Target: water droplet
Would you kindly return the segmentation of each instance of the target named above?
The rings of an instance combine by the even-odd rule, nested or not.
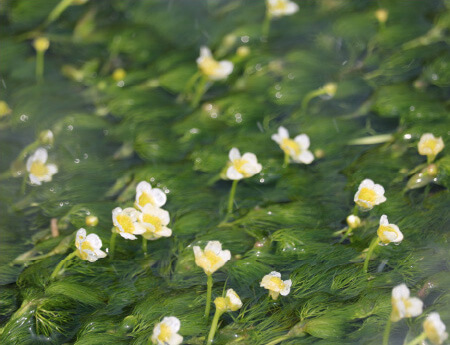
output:
[[[288,75],[288,79],[289,79],[293,80],[295,77],[293,73],[289,73]]]
[[[88,154],[86,153],[84,153],[83,156],[84,159],[87,159],[88,158]]]
[[[415,107],[414,106],[410,106],[409,110],[412,111],[416,110],[415,109]]]
[[[277,99],[278,97],[278,99],[282,98],[282,96],[281,92],[277,92],[275,95]]]
[[[150,179],[151,182],[154,182],[155,180],[154,176],[153,178],[152,176]]]
[[[280,84],[276,84],[275,87],[275,89],[279,91],[280,89],[281,91],[281,85]]]
[[[68,125],[67,128],[68,131],[72,131],[74,127],[72,126],[74,125]]]
[[[257,71],[261,71],[262,69],[262,68],[261,64],[256,64],[255,67],[256,72]]]
[[[265,179],[264,181],[264,178],[262,178],[258,181],[261,183],[264,183]]]
[[[270,211],[267,212],[268,215],[272,215],[272,212]]]
[[[76,164],[80,163],[80,159],[75,159],[74,162]]]
[[[192,130],[191,128],[189,132],[192,134],[196,134],[199,133],[199,129],[197,128],[192,128]]]
[[[439,79],[439,76],[437,74],[433,73],[431,77],[433,79],[431,80],[435,80],[434,81]]]
[[[248,43],[249,41],[249,36],[246,35],[241,37],[241,41],[244,43]]]
[[[404,137],[405,140],[407,140],[411,139],[412,135],[410,134],[405,134]]]
[[[22,122],[26,122],[27,121],[29,117],[27,115],[23,114],[20,116],[20,119]]]
[[[63,201],[62,203],[61,201],[59,204],[60,207],[63,207],[64,205]]]

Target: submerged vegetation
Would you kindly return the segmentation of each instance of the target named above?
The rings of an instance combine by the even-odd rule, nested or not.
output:
[[[0,344],[67,344],[86,345],[131,344],[240,344],[244,345],[307,344],[440,344],[448,342],[444,325],[450,325],[449,233],[450,177],[448,100],[450,93],[449,55],[450,5],[449,0],[379,0],[226,1],[108,0],[0,0],[0,215]]]

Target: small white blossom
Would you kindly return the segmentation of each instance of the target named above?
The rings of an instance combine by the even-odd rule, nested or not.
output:
[[[354,201],[357,205],[366,210],[370,210],[376,205],[378,205],[386,201],[386,197],[384,195],[385,191],[383,187],[379,184],[375,184],[372,180],[368,179],[364,179],[361,183],[354,197]]]
[[[222,250],[222,244],[218,241],[209,241],[205,247],[203,252],[199,246],[194,246],[193,249],[195,257],[195,263],[204,270],[207,275],[209,275],[213,273],[223,266],[225,263],[231,259],[231,254],[229,250]]]
[[[98,235],[94,234],[90,234],[86,236],[86,231],[84,228],[80,228],[76,234],[75,244],[77,249],[77,254],[82,260],[86,260],[92,262],[102,258],[106,257],[106,253],[100,250],[102,246],[102,242]]]
[[[232,289],[228,289],[225,297],[217,297],[214,301],[214,303],[217,309],[221,312],[232,311],[236,311],[242,307],[242,302],[236,292]]]
[[[119,206],[112,211],[112,217],[114,226],[118,229],[119,234],[124,238],[133,240],[137,238],[135,235],[140,235],[146,232],[146,229],[139,222],[140,212],[133,208],[126,208],[122,210]]]
[[[137,185],[136,190],[136,197],[135,204],[137,208],[141,210],[148,204],[158,207],[162,207],[166,203],[167,199],[166,194],[162,190],[158,188],[153,188],[147,181],[142,181]]]
[[[400,243],[403,239],[403,235],[398,226],[394,224],[390,224],[386,215],[382,215],[380,219],[379,226],[378,231],[377,229],[377,234],[380,240],[383,244],[396,243]]]
[[[307,134],[302,134],[298,135],[293,139],[289,139],[289,133],[285,127],[279,126],[277,134],[272,135],[271,139],[278,143],[281,149],[291,158],[293,162],[298,163],[310,164],[314,160],[314,156],[310,150],[309,152],[310,140]]]
[[[410,291],[404,283],[393,288],[392,292],[392,296],[391,300],[392,306],[391,321],[396,322],[407,317],[414,317],[420,315],[422,312],[423,306],[423,302],[419,299],[414,297],[410,297]]]
[[[229,159],[230,159],[226,173],[227,178],[231,180],[238,180],[250,177],[258,173],[262,170],[262,166],[257,162],[257,158],[255,154],[247,152],[242,156],[237,148],[232,148],[229,153]]]
[[[40,185],[44,182],[48,182],[52,180],[52,176],[58,172],[58,167],[54,164],[46,164],[48,158],[48,154],[46,149],[42,148],[38,148],[28,159],[26,165],[27,171],[28,171],[31,184]]]
[[[279,294],[285,296],[289,294],[292,283],[291,279],[285,281],[281,280],[281,273],[273,271],[269,274],[264,276],[259,286],[269,290],[270,296],[275,300],[278,298]]]
[[[175,317],[172,316],[168,317],[164,317],[162,321],[155,325],[151,339],[154,345],[178,345],[182,343],[183,337],[177,333],[180,328],[180,320]]]
[[[173,231],[167,227],[170,221],[169,212],[160,208],[154,206],[148,203],[142,210],[139,218],[141,225],[147,230],[143,235],[146,239],[153,240],[157,239],[161,237],[170,237]]]
[[[445,332],[446,328],[445,324],[441,320],[439,314],[435,312],[429,314],[423,324],[424,330],[427,337],[433,344],[439,345],[443,343],[448,337],[448,333]]]
[[[418,151],[420,155],[425,155],[434,158],[438,153],[442,151],[444,147],[444,143],[442,137],[435,138],[433,134],[430,133],[426,133],[422,135],[418,144]]]
[[[279,17],[289,15],[291,15],[295,13],[299,10],[299,6],[294,2],[289,0],[267,0],[266,2],[269,15],[273,17]]]
[[[227,78],[232,72],[234,67],[232,62],[227,60],[217,61],[213,58],[212,54],[209,48],[202,46],[200,49],[200,56],[196,61],[199,68],[202,73],[211,80],[222,80]]]

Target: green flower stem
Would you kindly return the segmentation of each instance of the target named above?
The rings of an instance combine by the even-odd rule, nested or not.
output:
[[[142,247],[144,255],[145,256],[147,256],[147,242],[148,242],[146,238],[142,236]]]
[[[36,51],[36,78],[37,82],[41,82],[43,81],[44,69],[44,56],[45,52],[43,51]]]
[[[202,97],[206,91],[206,87],[208,80],[207,76],[203,75],[199,82],[198,81],[197,87],[195,92],[194,97],[191,104],[192,108],[196,108],[198,105]]]
[[[290,158],[288,153],[285,153],[284,157],[284,161],[283,168],[287,168],[289,164],[289,158]]]
[[[205,312],[204,316],[205,316],[207,320],[209,318],[211,302],[212,290],[213,283],[212,274],[207,274],[207,296],[206,301]]]
[[[227,215],[229,215],[231,214],[233,209],[233,205],[236,189],[237,185],[239,180],[233,180],[233,181],[230,193],[228,202]]]
[[[291,337],[288,335],[283,335],[285,336],[281,336],[266,344],[267,345],[274,345],[278,344],[283,341],[288,339]]]
[[[302,101],[301,106],[302,113],[303,112],[305,112],[307,108],[310,101],[314,98],[321,95],[325,94],[326,92],[324,89],[320,88],[309,92],[304,98]]]
[[[46,26],[53,22],[54,21],[64,12],[66,8],[70,6],[74,0],[61,0],[55,8],[51,11],[46,20],[44,23],[44,26]]]
[[[375,237],[370,244],[365,260],[363,268],[363,270],[366,274],[368,270],[368,266],[370,259],[370,258],[374,250],[378,244],[379,242],[379,238],[377,237]]]
[[[266,14],[262,27],[262,36],[263,38],[267,38],[269,34],[271,22],[271,18],[272,19],[270,14],[267,10],[266,12]]]
[[[353,210],[352,214],[356,216],[358,215],[359,211],[359,209],[357,205],[355,205],[353,209]]]
[[[350,236],[353,230],[353,228],[349,227],[347,229],[342,236],[342,237],[339,243],[342,243],[346,238]]]
[[[184,93],[186,94],[190,91],[197,80],[201,77],[201,73],[200,72],[196,72],[188,81],[184,89]]]
[[[217,330],[218,322],[221,316],[224,312],[220,310],[216,309],[212,322],[210,330],[207,341],[207,344],[212,344],[216,330]]]
[[[416,345],[420,343],[427,338],[427,336],[425,332],[422,333],[411,341],[412,342],[407,343],[407,345]]]
[[[75,251],[70,254],[65,257],[67,258],[65,258],[59,262],[59,263],[55,268],[53,272],[50,277],[50,281],[51,280],[55,279],[59,272],[66,263],[74,257],[75,257],[77,252]]]
[[[116,232],[112,232],[111,238],[110,238],[109,255],[111,261],[114,258],[115,242],[117,234]]]
[[[388,345],[389,341],[389,339],[391,327],[392,322],[390,316],[387,322],[383,336],[383,340],[382,345]]]

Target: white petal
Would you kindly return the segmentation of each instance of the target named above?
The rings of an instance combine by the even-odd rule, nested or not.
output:
[[[117,207],[113,209],[112,214],[112,220],[114,225],[117,226],[118,226],[118,224],[116,220],[116,217],[122,212],[122,208],[118,207]]]
[[[211,251],[215,253],[218,256],[222,249],[222,246],[220,242],[218,241],[209,241],[205,247],[205,251]]]
[[[98,235],[94,234],[90,234],[86,237],[86,241],[88,241],[94,249],[100,249],[102,246],[102,242]]]
[[[172,230],[170,228],[164,227],[163,226],[162,230],[157,233],[158,236],[165,237],[170,237],[172,234]]]
[[[289,294],[292,283],[293,282],[289,279],[290,280],[286,280],[283,282],[285,286],[280,292],[281,295],[285,296]]]
[[[177,333],[174,334],[173,333],[170,339],[169,344],[170,345],[178,345],[182,344],[183,338],[182,336]]]
[[[423,302],[418,298],[412,297],[414,298],[411,298],[407,301],[409,302],[406,308],[406,316],[409,317],[415,317],[421,314],[423,310]]]
[[[42,183],[41,184],[41,179],[32,174],[29,174],[29,177],[31,184],[37,185],[41,185]]]
[[[308,164],[312,163],[314,159],[314,155],[309,151],[303,151],[301,154],[296,157],[296,161],[297,160],[302,163],[307,164]]]
[[[379,224],[385,226],[389,225],[388,219],[386,215],[382,215],[380,219],[380,220]]]
[[[231,258],[231,254],[229,250],[224,250],[219,253],[219,257],[224,261],[226,262],[230,260]]]
[[[242,157],[243,160],[247,161],[252,164],[257,164],[257,158],[255,154],[247,152]]]
[[[297,135],[294,139],[295,142],[299,144],[299,145],[302,150],[306,150],[309,148],[310,144],[310,140],[308,136],[309,135],[303,134],[299,135]]]
[[[231,180],[239,180],[243,178],[244,176],[236,170],[234,166],[230,166],[227,170],[226,175],[227,178]]]
[[[280,144],[282,140],[279,134],[273,134],[271,137],[271,139],[275,141],[276,143]]]
[[[48,173],[51,176],[57,173],[58,171],[58,169],[56,165],[54,164],[49,164],[47,165]]]
[[[285,127],[281,126],[278,129],[278,134],[281,140],[282,139],[289,138],[289,133],[287,129]]]
[[[234,66],[232,62],[230,61],[224,60],[219,62],[220,69],[218,72],[219,75],[223,76],[223,78],[225,78],[229,76],[232,72],[234,68]]]
[[[194,255],[196,259],[201,257],[202,255],[203,257],[203,252],[199,246],[194,246],[193,249]]]
[[[167,200],[167,196],[166,195],[162,190],[158,188],[155,188],[150,191],[149,190],[149,195],[151,195],[156,205],[160,207],[164,205],[165,204]]]
[[[33,161],[38,161],[44,163],[46,162],[48,158],[48,154],[46,149],[42,148],[38,148],[33,155]]]
[[[392,297],[395,299],[409,298],[410,294],[410,292],[406,285],[405,284],[401,284],[393,288],[392,293]]]
[[[281,274],[280,273],[276,271],[273,271],[267,275],[269,276],[281,278]]]
[[[289,2],[287,5],[285,12],[286,15],[294,14],[295,13],[299,10],[299,6],[295,3],[293,2]]]
[[[132,234],[121,231],[119,233],[123,238],[133,240],[137,239],[137,237]]]
[[[173,333],[175,333],[179,331],[180,327],[180,322],[178,318],[171,316],[169,317],[164,317],[162,321],[162,323],[163,323],[168,326]]]
[[[373,189],[375,184],[374,183],[371,179],[364,179],[361,183],[359,187],[359,189],[366,188]]]
[[[231,162],[232,160],[232,162],[237,159],[241,158],[241,156],[239,150],[236,148],[232,148],[229,153],[229,158]]]
[[[210,57],[212,56],[211,50],[207,47],[206,46],[202,46],[200,49],[200,56],[201,58]]]

